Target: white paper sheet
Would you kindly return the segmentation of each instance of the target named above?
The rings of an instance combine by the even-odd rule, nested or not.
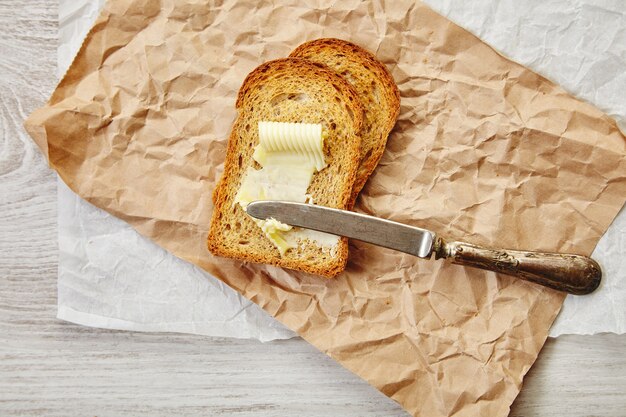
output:
[[[265,340],[288,338],[295,335],[255,305],[200,269],[178,259],[139,235],[123,222],[81,200],[59,181],[59,279],[58,318],[89,326],[129,330],[182,332],[225,337],[255,338]],[[506,55],[555,81],[574,94],[591,102],[619,121],[622,131],[626,128],[626,11],[622,0],[526,1],[475,0],[471,2],[425,0],[431,7],[472,32]],[[550,334],[593,334],[601,332],[626,333],[626,209],[620,215],[600,242],[593,255],[604,268],[605,278],[601,288],[591,296],[579,297],[569,296]],[[104,0],[60,0],[60,42],[58,58],[60,75],[68,67]]]
[[[622,0],[540,0],[520,1],[476,0],[469,2],[446,0],[425,0],[431,7],[473,33],[505,55],[556,82],[573,94],[592,103],[617,120],[622,131],[626,131],[626,2]],[[555,337],[562,334],[592,334],[607,332],[622,334],[626,332],[626,210],[622,210],[591,256],[603,266],[604,278],[602,285],[594,294],[582,297],[568,296],[549,336]]]

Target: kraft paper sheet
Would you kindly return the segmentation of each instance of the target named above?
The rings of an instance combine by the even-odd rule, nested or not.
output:
[[[401,115],[380,164],[359,199],[356,210],[432,229],[444,236],[492,246],[590,254],[626,198],[626,140],[612,119],[544,78],[504,58],[474,36],[417,2],[287,1],[278,6],[274,2],[109,0],[73,63],[46,106],[32,113],[26,127],[67,185],[90,202],[124,220],[165,249],[215,275],[323,351],[403,405],[411,414],[429,416],[506,415],[543,343],[564,298],[560,293],[504,276],[417,258],[353,241],[347,271],[332,281],[280,269],[212,257],[205,248],[213,188],[222,171],[226,141],[234,116],[235,95],[246,74],[263,61],[285,56],[301,42],[321,37],[340,37],[365,46],[388,65],[402,93]]]

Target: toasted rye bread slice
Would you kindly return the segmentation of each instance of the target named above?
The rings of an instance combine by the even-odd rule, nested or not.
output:
[[[374,170],[383,154],[388,136],[395,124],[399,114],[400,104],[400,98],[399,91],[390,73],[382,62],[369,52],[354,44],[343,40],[331,38],[325,38],[307,42],[299,46],[291,53],[289,57],[298,57],[325,64],[344,77],[356,90],[364,106],[364,121],[361,133],[362,144],[361,149],[361,160],[351,198],[351,207],[354,203],[359,193]]]
[[[315,204],[345,209],[350,205],[352,191],[360,159],[361,140],[358,134],[362,126],[363,112],[362,105],[354,88],[339,75],[324,65],[298,58],[285,58],[264,63],[248,75],[239,92],[236,104],[238,115],[229,138],[224,173],[214,193],[214,208],[208,240],[208,247],[212,254],[260,263],[266,263],[332,278],[345,268],[348,251],[347,238],[341,238],[335,250],[331,251],[308,240],[298,247],[287,251],[282,257],[277,249],[257,225],[234,200],[248,166],[260,168],[252,158],[254,148],[258,143],[258,121],[321,123],[328,135],[324,142],[324,150],[327,167],[315,174],[307,191],[312,197]]]

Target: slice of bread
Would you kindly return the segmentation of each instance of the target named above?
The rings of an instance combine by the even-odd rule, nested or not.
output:
[[[214,207],[208,239],[208,247],[212,254],[260,263],[266,263],[332,278],[345,268],[348,251],[347,238],[341,238],[333,251],[307,239],[298,247],[289,250],[282,256],[260,228],[234,200],[248,167],[260,168],[252,158],[254,147],[259,143],[258,121],[321,123],[327,134],[324,143],[324,154],[328,166],[315,174],[307,191],[312,197],[315,204],[344,209],[349,207],[357,170],[359,165],[361,141],[359,135],[363,119],[363,109],[355,89],[338,74],[322,64],[295,58],[286,58],[267,62],[259,66],[247,76],[239,92],[236,104],[238,115],[231,132],[228,143],[224,173],[213,195]]]
[[[353,205],[359,193],[374,170],[383,154],[388,136],[395,124],[399,114],[400,104],[400,98],[399,91],[390,73],[382,62],[369,52],[354,44],[343,40],[331,38],[325,38],[306,42],[295,49],[289,56],[303,58],[327,65],[341,75],[355,88],[364,107],[364,122],[360,135],[362,140],[361,153],[361,160],[351,197],[351,206]]]

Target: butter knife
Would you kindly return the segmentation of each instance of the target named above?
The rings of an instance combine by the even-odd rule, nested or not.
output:
[[[485,248],[465,242],[446,242],[432,231],[359,213],[308,204],[280,201],[257,201],[249,204],[245,210],[250,216],[260,219],[272,218],[289,225],[311,229],[358,240],[393,249],[423,258],[429,258],[434,254],[436,259],[448,259],[454,264],[473,267],[513,276],[561,291],[579,295],[591,293],[600,285],[602,273],[597,261],[582,255]]]

